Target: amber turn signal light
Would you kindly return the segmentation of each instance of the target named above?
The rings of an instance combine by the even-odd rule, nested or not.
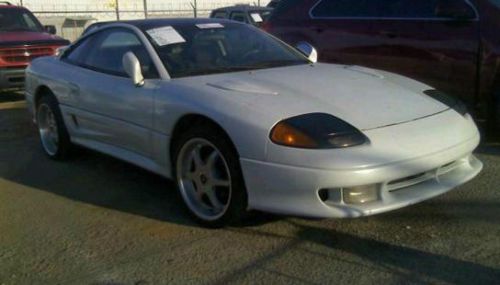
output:
[[[271,140],[275,143],[281,145],[293,147],[306,148],[317,148],[318,144],[312,139],[308,136],[300,131],[284,122],[280,122],[273,128],[271,136]]]

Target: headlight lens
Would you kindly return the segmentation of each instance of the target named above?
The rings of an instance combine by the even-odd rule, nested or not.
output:
[[[425,94],[440,102],[454,110],[463,116],[465,116],[468,112],[466,105],[461,101],[460,100],[450,96],[438,90],[432,89],[422,92]]]
[[[273,142],[277,144],[291,147],[315,149],[321,149],[344,148],[364,144],[369,142],[368,138],[353,126],[342,120],[331,115],[322,113],[312,113],[290,118],[282,121],[275,125],[271,132],[270,137]]]

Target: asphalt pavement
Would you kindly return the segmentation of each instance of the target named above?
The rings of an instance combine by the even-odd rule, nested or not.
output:
[[[257,213],[242,226],[215,230],[205,229],[192,222],[185,210],[172,182],[128,164],[92,151],[80,149],[71,160],[64,162],[51,161],[43,153],[39,145],[36,130],[31,122],[21,95],[0,93],[0,284],[240,284],[472,284],[500,284],[500,145],[496,143],[483,143],[476,153],[485,165],[483,172],[474,180],[451,192],[420,204],[393,212],[367,218],[339,220],[332,219],[314,220]]]

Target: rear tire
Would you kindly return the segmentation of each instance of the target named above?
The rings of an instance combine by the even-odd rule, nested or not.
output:
[[[56,160],[65,160],[69,155],[70,150],[72,146],[69,135],[66,128],[58,103],[54,96],[50,94],[51,95],[44,95],[39,101],[37,105],[37,123],[42,147],[46,155],[50,158]]]
[[[209,125],[203,124],[192,128],[185,133],[174,143],[173,160],[174,176],[181,196],[187,209],[196,221],[205,226],[213,228],[217,228],[240,222],[247,213],[247,195],[242,174],[238,155],[231,143],[224,133]]]

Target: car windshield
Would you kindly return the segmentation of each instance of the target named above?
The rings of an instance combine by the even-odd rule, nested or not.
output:
[[[252,70],[303,64],[309,64],[308,60],[296,50],[277,40],[271,36],[249,25],[234,23],[211,23],[207,24],[188,24],[159,27],[146,30],[145,33],[155,47],[161,60],[172,78],[248,70]]]
[[[29,12],[25,10],[21,9],[16,9],[10,8],[8,9],[4,9],[0,10],[0,31],[33,31],[40,32],[43,30],[40,24],[36,18]]]

